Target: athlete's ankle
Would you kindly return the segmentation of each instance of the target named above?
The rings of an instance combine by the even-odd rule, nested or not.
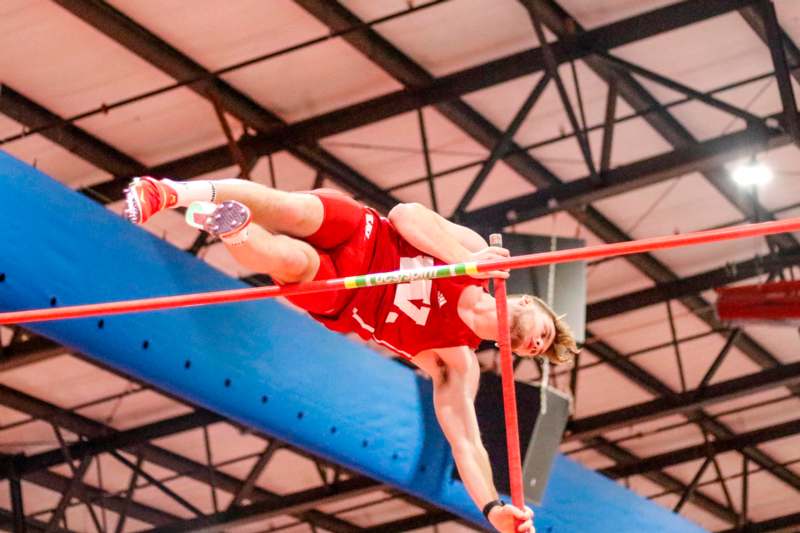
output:
[[[175,191],[177,198],[177,202],[175,207],[189,207],[190,204],[196,201],[209,202],[216,203],[217,197],[216,187],[213,181],[209,180],[176,181],[166,178],[159,180],[165,185]]]

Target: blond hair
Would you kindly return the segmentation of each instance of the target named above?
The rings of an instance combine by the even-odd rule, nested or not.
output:
[[[540,310],[545,312],[552,320],[555,328],[555,336],[551,345],[543,355],[547,357],[553,364],[563,364],[571,362],[580,351],[575,340],[574,335],[569,325],[564,319],[565,315],[558,315],[552,307],[543,300],[533,295],[528,295]],[[524,295],[509,295],[508,299],[517,298],[522,298]]]

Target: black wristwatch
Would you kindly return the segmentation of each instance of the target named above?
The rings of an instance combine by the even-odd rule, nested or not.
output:
[[[488,520],[491,510],[495,507],[499,506],[503,507],[506,503],[499,499],[488,502],[483,508],[482,513],[487,520]]]

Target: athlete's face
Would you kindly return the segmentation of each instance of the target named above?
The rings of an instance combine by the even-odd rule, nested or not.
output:
[[[509,301],[509,307],[511,338],[511,346],[513,351],[520,356],[539,356],[548,350],[555,338],[556,328],[550,315],[538,306],[530,296],[524,295]]]

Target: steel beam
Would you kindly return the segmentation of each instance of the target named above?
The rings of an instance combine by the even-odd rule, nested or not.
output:
[[[782,104],[784,122],[796,143],[800,143],[800,121],[798,117],[797,105],[786,56],[785,43],[788,39],[779,25],[774,5],[771,0],[763,0],[753,8],[759,10],[763,25],[763,32],[760,36],[765,37],[766,43],[770,50],[774,66]]]
[[[31,518],[26,518],[24,525],[25,529],[21,530],[15,529],[15,518],[12,512],[10,512],[4,509],[0,509],[0,529],[7,531],[11,531],[15,533],[18,531],[25,531],[31,533],[44,533],[48,525],[38,520]],[[53,533],[73,533],[73,531],[60,528],[56,528]]]
[[[638,424],[676,414],[684,414],[711,405],[774,388],[800,384],[800,362],[777,367],[725,381],[670,396],[660,397],[653,400],[620,409],[570,421],[567,427],[569,434],[564,438],[565,442],[592,437],[622,427]]]
[[[73,471],[73,475],[65,491],[64,490],[59,501],[49,520],[46,533],[51,533],[58,525],[64,517],[66,510],[72,499],[75,496],[92,461],[92,457],[86,457],[81,460],[80,465]]]
[[[461,218],[469,205],[477,194],[497,163],[506,153],[513,142],[514,137],[536,103],[544,92],[551,78],[546,74],[535,84],[529,95],[520,107],[507,128],[501,135],[493,147],[488,158],[472,181],[456,207],[454,217]]]
[[[728,523],[733,524],[737,523],[737,516],[736,512],[703,493],[695,490],[689,498],[692,503],[708,512],[712,515]],[[624,462],[634,462],[640,460],[640,458],[620,445],[610,442],[602,437],[593,437],[583,440],[586,444],[591,445],[593,449],[597,451],[619,463]],[[687,487],[684,483],[668,473],[654,471],[643,474],[645,478],[663,487],[670,492],[684,493]]]
[[[0,372],[9,370],[48,359],[69,352],[66,348],[46,338],[31,334],[28,339],[3,348],[0,360]]]
[[[364,533],[402,533],[438,525],[454,519],[453,515],[444,511],[435,510],[433,511],[413,516],[406,518],[380,524],[364,529]]]
[[[209,78],[210,72],[107,3],[94,0],[55,0],[59,5],[154,66],[179,81],[188,79]],[[309,164],[326,172],[340,184],[372,205],[389,210],[397,201],[363,176],[312,142],[296,148],[288,148],[293,155]],[[281,119],[257,104],[250,98],[220,79],[210,79],[187,86],[202,97],[219,104],[230,113],[261,132],[271,132],[286,125]],[[235,163],[226,143],[224,158],[228,166]],[[247,154],[247,142],[242,142],[241,150]],[[180,177],[189,177],[185,174],[175,174]],[[127,181],[117,178],[113,182]]]
[[[67,457],[76,460],[97,455],[119,449],[129,448],[163,437],[206,426],[224,420],[222,416],[203,410],[198,411],[123,431],[100,437],[87,441],[79,441],[67,447],[66,454],[58,449],[18,459],[15,465],[14,471],[23,476],[35,471],[52,467],[67,461]]]
[[[546,71],[554,81],[563,107],[571,126],[590,174],[596,178],[596,171],[587,137],[582,126],[579,122],[575,113],[563,82],[558,71],[558,63],[550,45],[547,40],[540,17],[532,10],[528,9],[529,16],[538,41],[541,45]],[[577,94],[580,102],[580,93]],[[530,0],[522,0],[526,2]]]
[[[320,505],[329,504],[343,499],[355,497],[366,493],[381,489],[383,485],[367,478],[359,477],[320,487],[282,496],[280,500],[256,503],[243,507],[238,507],[210,515],[187,520],[156,528],[151,531],[162,533],[170,533],[200,531],[211,533],[251,524],[281,515],[289,514],[294,515],[305,512]]]
[[[95,137],[75,125],[65,123],[59,127],[45,130],[40,134],[56,144],[69,151],[98,168],[117,176],[132,176],[144,171],[145,165]],[[33,129],[44,125],[63,122],[62,118],[16,91],[7,85],[0,85],[0,112],[27,127]]]
[[[602,473],[614,479],[659,470],[682,463],[702,458],[709,457],[732,450],[736,450],[787,437],[800,433],[800,418],[791,421],[741,434],[715,440],[702,444],[671,451],[653,456],[631,463],[625,463],[600,470]]]
[[[672,390],[653,375],[631,361],[625,358],[608,345],[602,342],[595,342],[589,348],[595,355],[615,369],[621,372],[653,394],[669,398],[675,394]],[[777,461],[757,448],[751,446],[740,450],[743,455],[755,462],[795,490],[800,490],[800,478],[791,470],[783,466]],[[721,422],[710,417],[700,409],[698,412],[686,415],[689,420],[697,423],[705,430],[719,439],[729,438],[734,434],[732,430]],[[587,336],[593,336],[589,330]],[[744,335],[740,339],[748,339]],[[771,366],[779,366],[777,362]]]
[[[745,280],[784,268],[800,265],[800,254],[787,252],[746,260],[677,280],[659,284],[653,287],[594,302],[587,305],[587,322],[600,320],[639,309],[673,299],[679,299],[698,294],[704,291],[739,281]]]
[[[303,143],[310,143],[319,139],[410,111],[423,106],[441,103],[475,91],[543,70],[542,49],[535,48],[466,69],[438,79],[420,88],[404,89],[282,127],[244,139],[240,144],[244,150],[252,149],[255,154],[263,155]],[[563,62],[584,57],[590,53],[590,47],[607,50],[749,6],[758,0],[687,0],[598,28],[552,45],[558,62]],[[152,168],[155,174],[190,177],[225,168],[233,164],[226,144]],[[94,189],[111,198],[118,198],[125,185],[125,181],[115,180]],[[85,6],[89,0],[58,0],[62,5]]]
[[[274,455],[283,445],[277,439],[273,439],[267,446],[251,469],[245,479],[241,488],[234,496],[229,505],[229,510],[242,504],[246,500],[248,500],[258,479],[266,468]]]
[[[731,528],[719,533],[766,533],[784,531],[788,533],[791,531],[797,531],[796,527],[800,526],[800,512],[758,522],[749,523],[741,527]]]
[[[0,385],[0,404],[35,417],[47,420],[77,434],[95,438],[111,435],[117,432],[108,426],[40,400],[4,385]],[[130,451],[134,454],[140,453],[144,459],[157,465],[200,482],[207,483],[207,467],[180,455],[151,444],[134,446]],[[315,510],[311,510],[301,514],[297,518],[335,532],[352,533],[355,527],[348,522]],[[235,495],[244,484],[238,479],[219,471],[214,475],[219,489]],[[26,480],[60,491],[64,488],[58,488],[58,479],[48,471],[40,471],[28,476]],[[277,501],[281,496],[256,486],[253,491],[252,498],[257,501]],[[157,523],[134,516],[133,506],[129,516],[151,523]],[[97,504],[106,504],[109,499],[103,499]]]
[[[127,504],[124,498],[111,495],[99,489],[83,483],[78,483],[75,487],[73,495],[77,500],[99,506],[118,513],[127,512],[129,517],[149,524],[158,525],[169,523],[179,519],[177,516],[133,501]],[[72,479],[47,470],[42,470],[26,476],[25,481],[62,494],[68,489]]]
[[[9,481],[10,496],[12,515],[12,531],[15,533],[26,533],[26,524],[24,508],[24,504],[21,487],[21,482],[19,477],[14,476]]]
[[[783,131],[760,129],[745,130],[688,146],[677,148],[672,151],[612,169],[604,173],[602,182],[594,179],[591,175],[572,181],[548,187],[532,193],[500,202],[466,213],[462,219],[466,224],[477,224],[481,221],[501,227],[530,220],[565,210],[580,209],[593,202],[695,172],[707,171],[718,167],[728,161],[752,154],[753,144],[775,148],[792,143],[791,137]]]

